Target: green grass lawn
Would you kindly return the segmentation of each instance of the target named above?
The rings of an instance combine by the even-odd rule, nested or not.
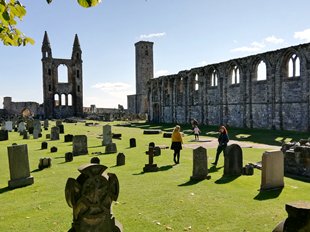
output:
[[[116,154],[104,155],[99,155],[102,164],[110,168],[106,171],[117,174],[120,184],[120,192],[117,204],[113,204],[113,211],[116,219],[122,223],[125,232],[152,232],[172,230],[201,232],[210,231],[255,231],[259,232],[270,231],[282,220],[286,218],[285,203],[301,200],[310,201],[310,184],[285,177],[285,188],[281,191],[259,193],[261,171],[255,169],[253,176],[241,176],[237,178],[223,178],[223,155],[217,168],[209,168],[211,179],[198,182],[189,181],[192,174],[192,149],[183,149],[181,153],[181,163],[173,167],[172,150],[162,150],[162,155],[154,158],[160,169],[157,173],[142,173],[143,168],[148,159],[145,153],[149,142],[154,142],[159,145],[170,145],[170,139],[166,139],[159,135],[143,135],[143,128],[160,128],[171,131],[173,125],[151,125],[145,124],[137,124],[133,127],[123,127],[113,126],[112,132],[122,134],[122,140],[114,140],[119,152],[123,152],[126,156],[126,166],[116,167]],[[83,123],[73,124],[64,123],[65,127],[65,134],[70,133],[76,135],[85,133],[88,137],[89,155],[74,157],[73,162],[64,163],[64,153],[72,150],[72,143],[64,143],[64,134],[59,141],[48,141],[49,146],[48,150],[39,150],[47,132],[43,130],[43,137],[39,139],[23,140],[19,133],[9,132],[10,140],[0,142],[0,232],[17,231],[66,231],[70,228],[72,220],[72,209],[66,204],[64,189],[68,177],[76,178],[79,174],[77,167],[88,162],[93,157],[92,152],[105,152],[101,145],[102,123],[97,127],[86,127]],[[9,176],[7,149],[13,142],[20,144],[28,144],[28,149],[31,173],[34,178],[34,184],[26,187],[8,191],[7,184]],[[240,140],[259,142],[260,141],[273,145],[280,145],[282,140],[287,138],[296,139],[305,138],[306,134],[291,132],[284,132],[234,129],[229,130],[232,139],[238,139],[238,135],[242,135]],[[247,148],[243,150],[244,159],[243,164],[259,161],[264,150],[260,149]],[[52,157],[52,168],[37,171],[38,162],[40,157]],[[137,148],[129,148],[129,140],[133,136],[137,141]],[[208,149],[209,164],[214,160],[215,149]],[[58,153],[49,152],[51,146],[58,146]],[[186,143],[193,139],[193,135],[185,135],[184,139]],[[217,128],[202,128],[203,133]]]

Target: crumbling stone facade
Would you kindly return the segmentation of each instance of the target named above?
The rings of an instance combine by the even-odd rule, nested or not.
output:
[[[83,117],[83,86],[82,63],[82,49],[81,51],[79,40],[77,35],[75,35],[71,59],[57,59],[52,57],[52,51],[47,33],[45,32],[41,50],[42,52],[43,80],[44,114],[46,118],[62,118],[74,116]],[[58,75],[58,69],[60,65],[64,65],[67,69],[67,75],[68,79],[66,83],[59,82]]]
[[[182,71],[177,74],[150,79],[147,86],[148,90],[148,108],[149,120],[153,122],[172,123],[188,123],[194,118],[204,125],[218,125],[223,124],[236,127],[263,128],[283,130],[310,131],[310,43],[299,45],[228,61]]]
[[[3,111],[4,109],[3,115],[4,119],[5,117],[16,116],[22,116],[26,117],[30,116],[35,117],[42,117],[43,115],[43,106],[36,102],[13,102],[11,97],[4,97],[3,100]]]

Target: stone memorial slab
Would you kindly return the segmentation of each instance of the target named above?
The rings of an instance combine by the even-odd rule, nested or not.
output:
[[[49,127],[49,123],[48,119],[45,119],[43,125],[44,129],[47,129]]]
[[[27,130],[26,132],[26,129],[23,133],[23,139],[26,139],[24,140],[29,139],[29,136]]]
[[[19,123],[18,126],[18,132],[22,133],[23,132],[26,130],[25,121],[24,123],[23,121]]]
[[[40,158],[38,166],[39,171],[40,170],[42,170],[46,168],[50,168],[52,164],[52,159],[48,157],[46,158],[45,156],[44,158]]]
[[[117,147],[115,143],[109,143],[111,144],[107,144],[105,148],[105,153],[108,154],[117,153]]]
[[[120,166],[125,165],[125,155],[123,153],[119,153],[117,156],[117,161],[116,166]]]
[[[62,125],[62,121],[61,120],[57,120],[56,122],[56,126]]]
[[[203,180],[208,178],[208,163],[207,150],[203,147],[199,147],[193,150],[193,173],[191,177],[189,178],[192,180]]]
[[[73,152],[72,152],[74,156],[83,155],[89,154],[88,153],[87,136],[85,135],[75,135],[73,138]]]
[[[263,153],[262,160],[262,164],[261,185],[261,190],[265,190],[283,188],[284,186],[284,156],[282,152],[283,151],[267,151]]]
[[[57,152],[58,148],[57,150],[57,147],[53,146],[52,148],[51,146],[50,152],[53,153]]]
[[[225,151],[224,154],[224,175],[227,176],[235,176],[242,175],[243,161],[243,157],[242,150],[240,146],[236,144],[232,144],[232,145],[227,146]]]
[[[171,138],[172,136],[172,132],[167,132],[163,133],[163,138]]]
[[[147,152],[149,159],[149,163],[144,165],[146,166],[143,169],[144,172],[154,172],[158,171],[158,169],[157,164],[154,164],[154,148],[153,146],[149,146],[149,148]]]
[[[48,148],[48,143],[46,142],[42,142],[41,145],[41,149],[43,150]]]
[[[160,156],[161,154],[161,148],[159,146],[155,146],[154,149],[154,156]]]
[[[0,141],[5,141],[9,139],[9,135],[7,130],[0,130]]]
[[[9,188],[11,188],[11,189],[25,186],[30,185],[34,183],[34,179],[31,175],[30,177],[30,172],[28,156],[28,152],[27,145],[23,144],[25,145],[16,145],[10,146],[6,149],[8,149],[8,157],[10,173],[10,179],[8,183]]]
[[[65,154],[65,162],[69,162],[73,161],[73,153],[72,152],[68,152],[66,153]]]
[[[58,125],[59,131],[60,134],[64,134],[64,125],[62,124],[60,125]]]
[[[59,127],[55,126],[57,127],[52,127],[51,130],[51,140],[59,140]]]
[[[11,121],[5,121],[5,125],[4,123],[5,127],[5,130],[12,131],[13,129],[13,122]]]
[[[145,135],[148,134],[148,135],[153,134],[158,134],[162,133],[162,131],[157,129],[147,129],[143,131],[143,135],[144,133]]]
[[[50,139],[51,137],[51,135],[50,134],[46,134],[46,139]]]
[[[111,126],[109,125],[104,125],[103,128],[103,139],[102,144],[103,146],[107,146],[108,144],[112,143],[112,137]]]
[[[35,120],[29,119],[27,120],[26,129],[27,129],[29,134],[32,134],[34,129],[33,125],[34,121]]]
[[[136,139],[134,138],[130,138],[129,144],[130,142],[130,148],[136,147]]]
[[[41,122],[38,120],[34,120],[33,125],[33,137],[34,139],[38,139],[39,137],[40,132],[41,134]]]
[[[68,134],[64,136],[64,142],[72,142],[73,140],[73,135],[72,134]]]
[[[111,208],[112,206],[112,202],[118,200],[119,190],[119,184],[117,176],[112,173],[105,173],[107,167],[99,164],[88,164],[81,167],[77,170],[81,173],[77,179],[68,178],[65,189],[65,197],[68,204],[73,210],[73,221],[71,231],[85,231],[118,232],[123,232],[122,226],[113,216]]]
[[[122,135],[123,134],[117,133],[112,133],[112,138],[115,139],[121,139]]]

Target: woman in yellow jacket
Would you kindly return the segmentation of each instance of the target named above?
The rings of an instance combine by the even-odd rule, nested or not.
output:
[[[182,140],[182,136],[180,132],[180,127],[178,124],[174,129],[172,135],[172,140],[171,149],[174,150],[174,160],[175,164],[179,164],[180,154],[180,150],[182,149],[182,145],[183,141]]]

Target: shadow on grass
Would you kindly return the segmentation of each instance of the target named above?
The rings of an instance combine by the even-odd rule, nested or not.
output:
[[[269,190],[264,191],[260,191],[257,196],[254,197],[254,200],[258,200],[260,201],[272,199],[279,197],[279,196],[281,193],[283,189],[283,188],[279,189]]]
[[[189,186],[197,184],[202,181],[204,180],[194,180],[190,179],[190,180],[182,184],[177,185],[180,187]]]
[[[6,187],[0,189],[0,194],[10,191],[11,190],[8,186]]]
[[[211,166],[213,167],[209,168],[208,172],[211,173],[218,172],[221,168],[222,170],[223,166],[221,167]]]
[[[159,167],[157,172],[163,171],[167,171],[173,167],[175,165],[165,165],[167,166],[163,166]],[[135,173],[131,175],[142,175],[148,173],[148,172],[141,171],[140,173]],[[152,173],[151,171],[150,173]]]
[[[52,158],[54,159],[62,159],[66,157],[64,156],[59,156],[57,157]]]
[[[310,178],[300,176],[289,174],[287,174],[286,172],[285,177],[295,180],[303,182],[310,183]]]
[[[42,171],[44,169],[40,170],[39,168],[32,170],[31,173],[34,173]]]
[[[94,146],[90,146],[87,148],[94,148],[103,147],[103,145],[98,145]]]
[[[238,178],[240,176],[224,176],[224,174],[221,178],[215,181],[216,184],[226,184],[231,182]]]

